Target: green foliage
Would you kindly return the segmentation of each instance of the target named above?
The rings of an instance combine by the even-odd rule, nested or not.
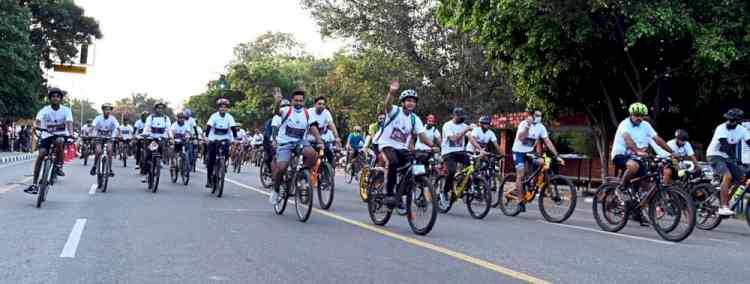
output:
[[[150,113],[153,112],[155,105],[160,102],[166,104],[165,114],[174,120],[175,116],[174,110],[170,107],[169,102],[152,97],[145,93],[134,93],[129,97],[121,99],[115,102],[113,113],[117,119],[122,121],[126,115],[132,123],[139,118],[141,113],[145,111]]]
[[[15,1],[9,1],[1,0],[0,5],[0,117],[7,118],[23,118],[35,115],[34,110],[37,106],[39,97],[44,91],[42,84],[42,74],[35,56],[30,48],[31,44],[29,31],[30,21],[30,14],[29,10],[21,6]]]
[[[73,98],[73,99],[68,100],[69,104],[68,105],[71,109],[73,115],[73,119],[75,124],[80,124],[81,120],[82,119],[84,124],[90,119],[92,120],[100,114],[99,109],[90,101]],[[83,118],[80,117],[83,113]]]

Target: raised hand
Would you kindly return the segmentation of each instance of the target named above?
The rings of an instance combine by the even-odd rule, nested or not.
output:
[[[390,93],[396,93],[400,88],[400,82],[398,80],[394,80],[390,82],[390,85],[389,89]]]

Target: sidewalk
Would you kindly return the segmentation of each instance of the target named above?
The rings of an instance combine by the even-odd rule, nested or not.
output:
[[[19,161],[29,160],[34,158],[37,155],[34,153],[12,152],[0,152],[0,164],[4,164]]]

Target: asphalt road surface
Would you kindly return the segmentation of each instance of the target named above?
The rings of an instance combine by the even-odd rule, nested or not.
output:
[[[565,224],[546,223],[534,205],[519,217],[507,217],[494,208],[484,220],[472,220],[462,201],[455,205],[448,215],[441,214],[433,231],[425,237],[413,235],[404,217],[394,215],[386,227],[372,226],[365,204],[359,200],[355,186],[346,184],[341,176],[337,177],[337,193],[330,211],[315,210],[307,223],[298,223],[292,206],[281,216],[275,215],[257,176],[258,169],[245,167],[242,174],[229,173],[224,196],[218,199],[204,188],[205,174],[199,171],[193,175],[189,186],[170,183],[166,169],[162,173],[160,190],[155,194],[146,191],[133,169],[114,164],[117,176],[112,179],[109,192],[103,193],[91,189],[95,179],[77,159],[65,167],[66,176],[55,185],[41,210],[34,207],[35,197],[23,193],[24,183],[29,183],[32,163],[28,161],[0,166],[0,283],[524,283],[747,283],[750,272],[748,265],[750,230],[744,221],[730,219],[711,232],[697,230],[682,243],[663,242],[652,229],[631,224],[618,234],[602,232],[593,220],[590,203],[580,200],[576,212]]]

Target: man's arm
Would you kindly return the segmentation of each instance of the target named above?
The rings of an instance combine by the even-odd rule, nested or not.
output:
[[[656,136],[653,138],[657,145],[658,145],[667,152],[671,154],[673,154],[672,148],[660,137],[658,136]]]
[[[392,97],[395,96],[400,87],[400,84],[398,80],[394,80],[390,82],[389,90],[385,98],[384,102],[384,106],[385,114],[388,115],[390,114],[392,106],[391,103]]]
[[[474,130],[470,127],[468,127],[462,131],[458,132],[453,135],[448,136],[448,139],[455,143],[459,143],[461,139],[465,139],[464,138],[468,132]]]
[[[632,152],[637,154],[642,153],[644,152],[639,149],[638,149],[634,141],[631,136],[627,133],[623,133],[623,139],[626,145],[626,148]]]
[[[419,140],[424,144],[430,147],[433,147],[434,145],[433,140],[432,142],[426,134],[427,133],[423,132],[418,135],[419,136]]]
[[[554,145],[551,140],[547,137],[543,138],[543,139],[547,147],[554,155],[555,156],[559,156],[559,154],[556,149]]]
[[[280,104],[283,97],[282,96],[281,91],[279,87],[274,87],[273,90],[274,104],[273,113],[276,114],[281,115],[280,112]]]
[[[322,145],[324,144],[321,138],[320,133],[317,127],[317,125],[314,125],[309,127],[309,130],[315,139],[317,145]]]
[[[469,141],[474,147],[474,149],[478,150],[478,152],[482,153],[486,153],[486,152],[476,140],[474,136],[472,135],[468,135]]]

